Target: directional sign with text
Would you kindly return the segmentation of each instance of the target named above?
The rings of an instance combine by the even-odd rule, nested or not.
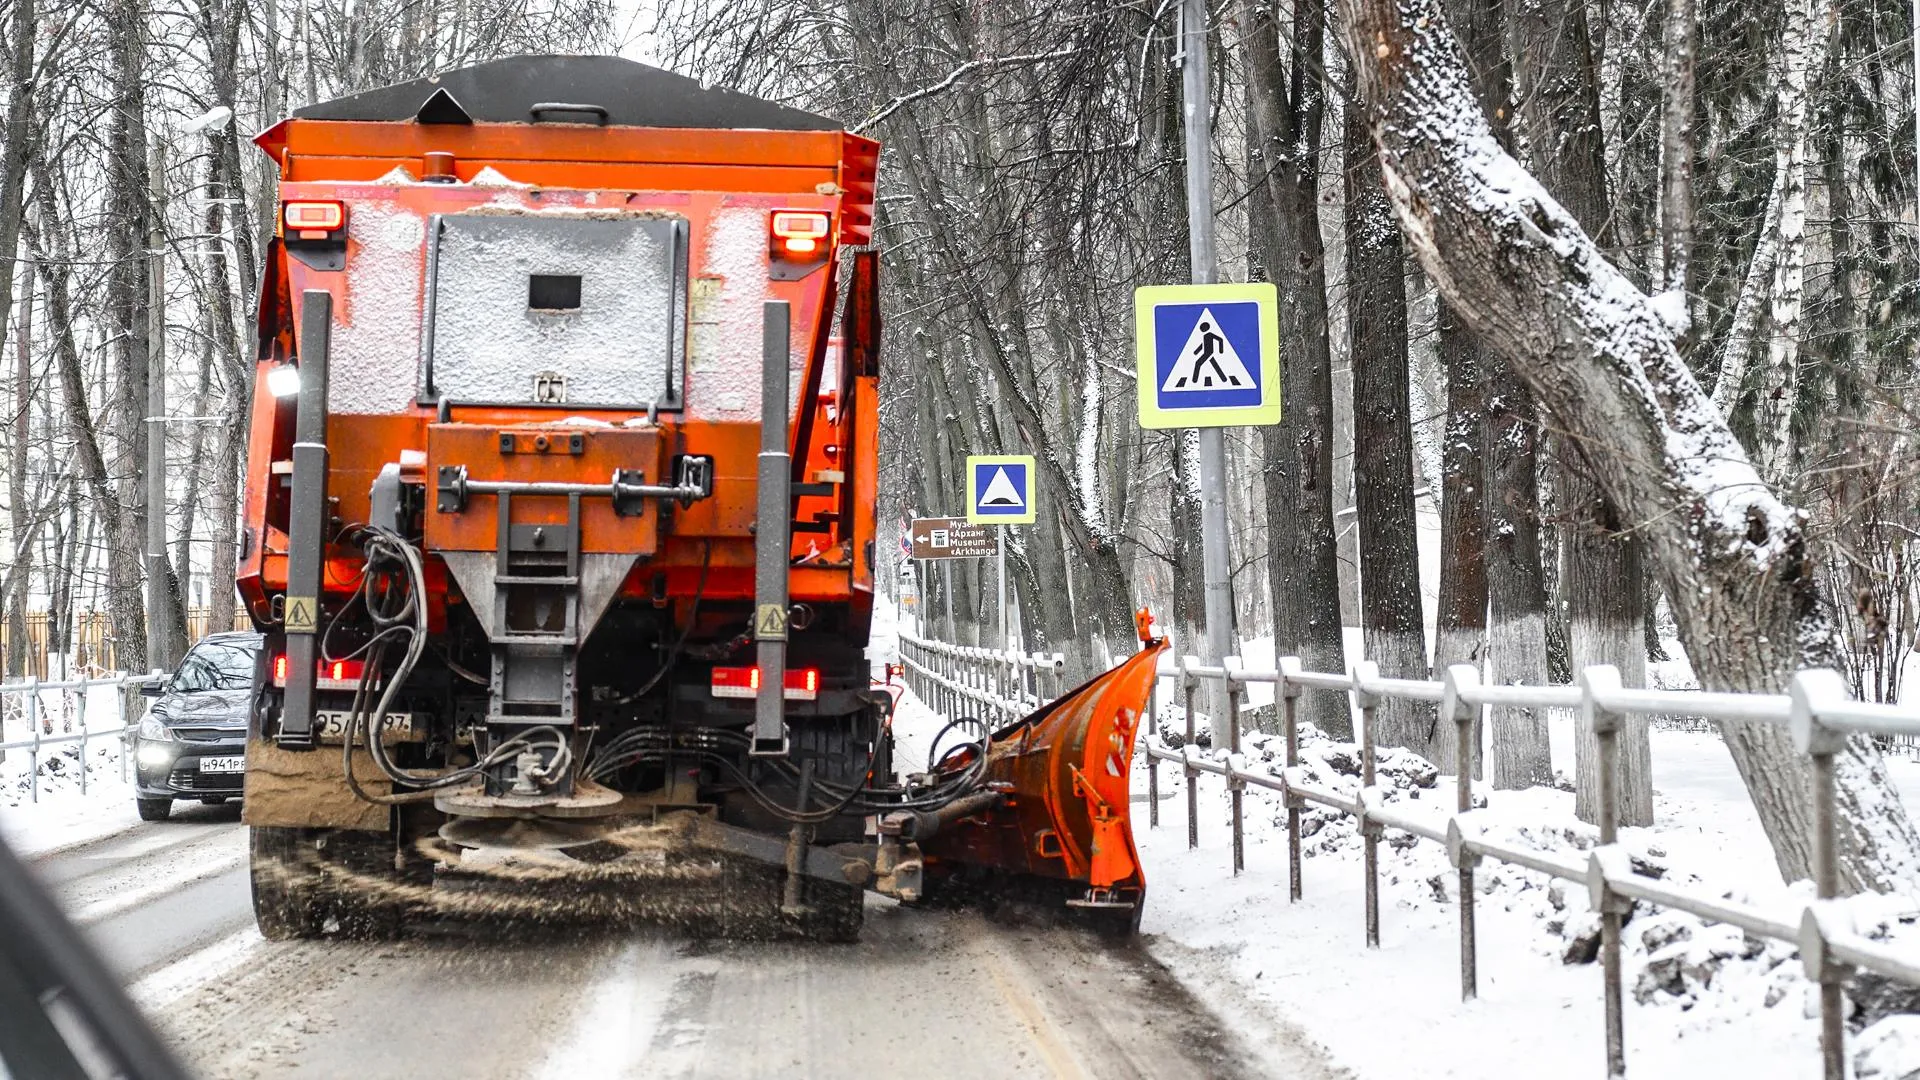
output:
[[[1272,283],[1148,286],[1135,291],[1138,392],[1140,426],[1150,429],[1266,425],[1277,423],[1281,415],[1281,373],[1278,343],[1277,290]]]
[[[1034,457],[1025,455],[978,455],[967,458],[968,521],[977,525],[1030,524],[1036,520],[1033,498]]]
[[[911,557],[915,559],[950,559],[989,557],[998,553],[998,534],[996,530],[980,525],[971,524],[965,518],[919,518],[913,520],[908,535],[911,546]]]

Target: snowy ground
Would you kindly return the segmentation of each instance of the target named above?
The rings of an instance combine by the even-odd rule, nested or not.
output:
[[[0,754],[0,834],[17,854],[29,856],[94,840],[128,828],[138,820],[134,809],[130,758],[123,778],[119,731],[122,725],[120,692],[111,686],[90,688],[83,712],[74,691],[42,691],[41,699],[42,736],[49,737],[77,733],[82,723],[93,736],[86,741],[86,791],[81,790],[79,763],[82,750],[76,742],[44,746],[38,754],[37,797],[32,755],[20,748]],[[4,727],[6,740],[16,741],[31,737],[18,694],[8,694]]]
[[[1157,955],[1190,982],[1229,980],[1316,1039],[1360,1077],[1599,1076],[1605,1066],[1599,965],[1563,961],[1572,941],[1591,926],[1583,893],[1518,869],[1483,864],[1478,909],[1479,1000],[1459,1002],[1458,913],[1452,870],[1440,845],[1390,835],[1382,849],[1382,944],[1377,951],[1364,949],[1361,846],[1350,822],[1310,813],[1301,903],[1288,903],[1283,809],[1278,799],[1251,788],[1247,795],[1247,872],[1231,875],[1226,790],[1217,777],[1200,777],[1200,848],[1187,849],[1184,790],[1174,769],[1162,767],[1161,827],[1146,827],[1144,762],[1135,781],[1135,828],[1150,886],[1143,926]],[[1807,1014],[1814,1000],[1794,950],[1672,913],[1642,912],[1626,925],[1627,1039],[1631,1072],[1656,1076],[1804,1077],[1818,1074],[1817,1028]],[[1711,735],[1656,731],[1655,738],[1656,826],[1623,831],[1623,843],[1669,873],[1779,912],[1795,912],[1807,894],[1780,884],[1758,824],[1723,746]],[[1497,829],[1564,853],[1592,843],[1592,832],[1574,821],[1569,792],[1487,793]],[[1920,800],[1920,764],[1890,762],[1905,797]],[[1435,777],[1435,788],[1403,787],[1433,802],[1436,815],[1450,806],[1451,778]]]
[[[1377,951],[1364,948],[1361,842],[1351,821],[1309,809],[1302,902],[1288,903],[1283,805],[1270,792],[1247,791],[1247,871],[1231,875],[1226,785],[1213,776],[1199,778],[1199,849],[1187,849],[1183,783],[1173,767],[1161,767],[1160,828],[1149,829],[1144,758],[1136,760],[1134,823],[1150,889],[1142,927],[1151,950],[1190,986],[1207,987],[1214,1007],[1248,1025],[1304,1031],[1360,1079],[1604,1076],[1603,1005],[1598,962],[1567,962],[1594,939],[1584,891],[1517,868],[1484,863],[1478,877],[1479,998],[1460,1002],[1456,877],[1442,846],[1391,833],[1382,847],[1382,943]],[[1625,926],[1626,1035],[1631,1073],[1643,1076],[1805,1077],[1819,1074],[1815,987],[1804,978],[1796,950],[1678,914],[1642,908]],[[1657,824],[1623,831],[1622,841],[1650,869],[1795,919],[1809,891],[1782,884],[1745,789],[1717,735],[1656,729],[1653,748]],[[1571,793],[1538,788],[1527,792],[1485,792],[1494,830],[1546,850],[1573,855],[1596,842],[1593,831],[1574,819]],[[1849,1039],[1857,1080],[1920,1077],[1920,1016],[1890,1016]],[[1383,771],[1412,811],[1424,800],[1439,817],[1451,807],[1452,780],[1411,758]],[[1914,926],[1920,907],[1904,898],[1863,898],[1854,908],[1862,931],[1920,945]],[[902,763],[923,761],[931,713],[908,694],[896,721]],[[1358,778],[1340,773],[1352,749],[1315,737],[1306,755],[1323,786],[1352,788]],[[1887,765],[1909,806],[1920,806],[1920,763],[1895,757]],[[1552,721],[1555,765],[1571,774],[1572,720]],[[1272,666],[1271,641],[1249,641],[1241,649],[1249,667]],[[1661,686],[1692,686],[1684,659],[1653,673]],[[1280,746],[1249,737],[1248,757],[1278,767]],[[876,653],[891,651],[891,621],[876,628]]]

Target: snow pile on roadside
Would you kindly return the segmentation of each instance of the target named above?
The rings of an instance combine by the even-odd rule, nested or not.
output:
[[[79,780],[79,748],[76,743],[45,748],[40,754],[38,801],[34,801],[26,751],[9,751],[0,766],[0,834],[17,855],[30,856],[94,840],[137,824],[132,785],[121,778],[118,748],[110,735],[97,742],[90,741],[87,750],[87,788],[82,793]],[[133,763],[128,762],[129,779]]]
[[[1362,841],[1354,819],[1310,804],[1302,813],[1305,900],[1287,903],[1284,805],[1277,795],[1251,788],[1246,794],[1248,873],[1230,877],[1224,780],[1201,776],[1200,850],[1185,849],[1184,798],[1164,798],[1161,829],[1149,830],[1144,812],[1135,818],[1150,888],[1144,929],[1158,937],[1154,950],[1191,980],[1229,977],[1311,1031],[1360,1076],[1593,1075],[1603,1060],[1598,922],[1583,888],[1488,859],[1476,872],[1481,999],[1462,1005],[1457,989],[1458,877],[1443,846],[1388,829],[1381,851],[1382,949],[1365,951],[1361,942]],[[1643,903],[1630,915],[1622,938],[1630,1067],[1659,1075],[1803,1076],[1817,1068],[1817,987],[1806,978],[1795,947]],[[1794,922],[1811,892],[1775,882],[1771,857],[1727,809],[1688,800],[1679,819],[1665,805],[1656,828],[1622,830],[1622,842],[1639,872],[1749,904]],[[1597,842],[1596,830],[1575,818],[1571,793],[1550,789],[1496,792],[1475,784],[1473,820],[1491,837],[1579,862]],[[1851,1014],[1857,1075],[1889,1078],[1920,1075],[1920,1024],[1904,1013],[1920,1008],[1920,995],[1901,986],[1856,980]],[[1375,769],[1384,802],[1443,820],[1454,804],[1454,781],[1414,754],[1389,750]],[[1359,748],[1302,725],[1300,761],[1310,783],[1351,795],[1359,786]],[[1920,946],[1920,910],[1909,898],[1872,896],[1852,900],[1856,924],[1869,937]],[[1282,771],[1284,740],[1250,732],[1242,738],[1246,768]],[[1162,791],[1170,796],[1182,782],[1176,767],[1161,771]]]
[[[0,764],[0,808],[13,809],[34,804],[37,779],[37,799],[42,802],[58,802],[92,796],[99,790],[123,794],[127,786],[122,779],[119,747],[113,735],[88,742],[85,755],[86,793],[81,792],[81,745],[75,742],[44,747],[39,753],[37,769],[31,768],[31,757],[26,750],[8,750]],[[130,776],[131,761],[126,765]]]

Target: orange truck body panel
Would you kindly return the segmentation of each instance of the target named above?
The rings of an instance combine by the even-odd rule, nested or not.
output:
[[[799,602],[871,605],[877,485],[877,385],[874,377],[829,371],[835,271],[831,261],[797,280],[767,280],[767,257],[743,266],[738,251],[710,245],[708,233],[723,214],[784,209],[821,210],[833,215],[836,244],[853,246],[870,240],[876,142],[842,132],[637,128],[511,124],[432,125],[295,118],[278,124],[255,141],[281,165],[283,200],[337,200],[347,204],[346,270],[316,270],[275,245],[263,290],[263,349],[247,467],[247,547],[237,575],[242,598],[257,622],[269,628],[279,620],[272,600],[285,591],[285,486],[294,417],[292,403],[266,393],[264,373],[277,361],[298,353],[299,297],[310,289],[331,294],[337,336],[419,327],[427,294],[426,248],[420,243],[412,267],[379,290],[353,280],[368,241],[355,231],[364,222],[423,236],[433,215],[475,212],[661,214],[686,218],[692,339],[702,334],[701,303],[745,283],[756,297],[790,302],[793,318],[796,482],[835,484],[835,494],[798,496],[796,521],[825,527],[795,534],[791,596]],[[602,505],[582,528],[588,548],[631,544],[650,555],[628,580],[626,594],[637,595],[664,573],[669,597],[692,595],[703,559],[710,559],[709,598],[751,599],[753,496],[758,448],[758,415],[717,415],[694,369],[684,411],[659,416],[657,453],[712,456],[716,496],[675,512],[667,535],[619,520]],[[378,411],[341,407],[337,391],[328,424],[330,496],[341,524],[365,521],[371,481],[404,450],[426,451],[431,462],[451,434],[434,434],[435,406],[420,400],[394,400]],[[635,410],[470,407],[457,408],[460,426],[486,431],[578,419],[586,430],[629,420]],[[537,464],[541,479],[606,482],[606,454],[550,457]],[[458,184],[395,181],[397,168],[417,175],[427,152],[451,152]],[[326,589],[336,600],[350,589],[357,573],[356,553],[330,549]],[[390,343],[394,368],[413,373],[419,360],[419,338],[402,335]],[[478,544],[455,525],[429,534],[430,546]],[[396,323],[394,288],[406,291],[410,319]],[[760,280],[740,282],[743,268]]]

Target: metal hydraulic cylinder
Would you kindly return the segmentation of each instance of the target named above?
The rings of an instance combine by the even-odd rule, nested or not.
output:
[[[321,621],[322,577],[326,559],[328,454],[326,436],[331,313],[331,294],[320,290],[306,290],[301,299],[298,361],[300,380],[297,407],[290,506],[288,576],[284,613],[288,666],[278,741],[281,746],[298,749],[314,746],[313,723]]]
[[[784,691],[789,604],[789,564],[791,549],[791,455],[789,446],[790,308],[785,301],[768,301],[763,308],[763,370],[761,420],[761,449],[758,455],[754,627],[760,678],[752,734],[752,755],[779,755],[787,752],[784,719]]]

